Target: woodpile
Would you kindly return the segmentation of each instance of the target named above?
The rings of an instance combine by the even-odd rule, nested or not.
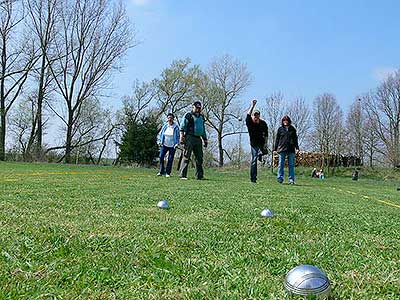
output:
[[[346,167],[361,166],[361,158],[354,156],[348,156],[337,154],[327,154],[316,152],[307,152],[301,151],[296,154],[296,166],[321,168],[328,167]],[[278,156],[276,153],[273,158],[273,166],[276,167],[278,166]],[[286,163],[287,166],[287,160]]]

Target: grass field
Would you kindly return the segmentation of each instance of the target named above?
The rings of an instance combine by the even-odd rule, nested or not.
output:
[[[333,286],[332,299],[400,299],[400,193],[395,182],[365,179],[355,182],[343,177],[329,178],[323,181],[299,175],[296,186],[278,185],[273,175],[265,170],[260,172],[258,184],[251,184],[248,179],[248,170],[206,170],[207,181],[188,180],[183,182],[176,177],[167,178],[154,176],[157,170],[36,164],[0,163],[0,299],[261,299],[285,299],[283,283],[286,272],[300,264],[313,264],[326,272]],[[267,207],[275,211],[275,218],[260,219],[261,210]],[[168,199],[172,207],[168,210],[160,210],[155,206],[160,199]]]

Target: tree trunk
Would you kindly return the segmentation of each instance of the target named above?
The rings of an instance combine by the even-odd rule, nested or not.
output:
[[[220,168],[223,167],[224,163],[224,154],[222,140],[222,132],[218,132],[218,140],[219,156],[219,166]]]
[[[67,129],[66,137],[65,152],[65,159],[64,157],[65,163],[67,163],[68,164],[72,162],[71,160],[72,142],[72,136],[73,120],[73,116],[71,112],[69,114]]]
[[[7,41],[5,36],[3,36],[2,40],[3,48],[2,46],[1,61],[1,71],[0,94],[0,147],[0,161],[4,161],[5,159],[5,146],[6,126],[6,120],[5,97],[5,77],[7,64],[6,61],[6,52],[7,54],[6,41]]]
[[[371,145],[370,154],[369,160],[370,166],[372,169],[373,167],[373,150]]]
[[[3,100],[1,101],[0,116],[0,157],[0,161],[5,161],[5,145],[6,127],[6,120],[4,104]]]
[[[43,57],[42,58],[41,71],[40,75],[38,92],[37,107],[37,137],[35,151],[35,155],[37,160],[41,160],[42,158],[43,151],[42,150],[42,143],[43,133],[42,110],[44,95],[44,83],[46,64],[46,58],[45,53],[42,53]]]

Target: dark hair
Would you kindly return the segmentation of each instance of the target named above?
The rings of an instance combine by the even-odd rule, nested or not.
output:
[[[170,116],[172,116],[172,118],[176,118],[175,117],[173,113],[169,113],[167,114],[167,118]]]
[[[289,116],[287,115],[285,115],[282,119],[282,125],[283,127],[283,122],[285,121],[289,121],[288,122],[290,126],[292,122]]]

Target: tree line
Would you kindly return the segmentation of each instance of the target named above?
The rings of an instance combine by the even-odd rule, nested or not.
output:
[[[398,167],[400,163],[400,141],[399,137],[400,129],[400,70],[391,74],[376,87],[361,95],[355,96],[346,115],[340,106],[334,94],[330,93],[324,93],[316,97],[310,107],[304,99],[299,98],[287,102],[282,93],[276,93],[267,98],[267,121],[273,133],[278,125],[280,116],[289,114],[298,130],[300,148],[307,151],[312,151],[327,154],[354,156],[361,160],[362,165],[373,167],[377,165]]]
[[[365,93],[355,96],[346,114],[333,93],[326,93],[316,96],[312,103],[301,97],[288,100],[282,92],[273,92],[259,103],[262,115],[269,127],[269,149],[272,150],[276,132],[284,115],[289,115],[298,131],[300,150],[321,153],[328,157],[335,155],[358,158],[364,166],[400,166],[400,70],[389,76],[376,87]],[[243,159],[242,139],[241,135],[247,133],[244,124],[244,117],[251,100],[242,102],[242,96],[251,83],[252,78],[247,65],[228,55],[212,60],[206,68],[196,65],[192,65],[190,59],[176,60],[161,73],[160,77],[148,82],[136,83],[133,95],[124,99],[125,115],[144,116],[154,115],[159,124],[169,111],[180,117],[190,109],[192,103],[197,100],[203,103],[208,130],[211,137],[211,146],[207,150],[214,165],[221,167],[228,163],[234,163]],[[237,137],[232,141],[231,137]]]
[[[179,120],[196,100],[202,101],[211,143],[206,154],[210,164],[219,166],[244,160],[242,142],[247,140],[244,123],[244,117],[250,101],[244,101],[243,96],[251,85],[252,77],[246,64],[228,55],[215,58],[205,67],[193,64],[189,58],[175,60],[156,78],[147,82],[135,81],[130,95],[124,97],[122,108],[116,111],[104,104],[113,73],[122,67],[122,59],[129,49],[138,45],[132,25],[127,16],[124,5],[111,0],[5,0],[0,2],[1,15],[0,20],[0,160],[11,159],[21,159],[27,161],[44,161],[49,160],[70,163],[74,162],[99,164],[107,157],[117,154],[117,163],[133,159],[120,156],[128,135],[135,136],[131,128],[159,128],[168,112],[175,114]],[[272,93],[259,102],[262,115],[269,127],[269,146],[270,150],[283,115],[290,115],[298,131],[300,148],[304,150],[332,154],[352,155],[358,157],[367,165],[400,165],[400,70],[364,94],[356,96],[346,115],[333,93],[326,93],[316,96],[312,104],[301,96],[290,100],[280,91]],[[146,138],[146,146],[151,139]]]
[[[112,122],[108,122],[111,113],[102,105],[100,100],[109,83],[112,72],[120,67],[121,59],[128,49],[136,45],[131,23],[127,17],[124,4],[109,0],[2,0],[0,4],[0,50],[1,54],[0,73],[0,160],[5,160],[7,144],[13,153],[20,153],[25,161],[43,160],[51,154],[58,156],[58,160],[72,163],[72,154],[83,147],[95,148],[101,153],[105,148],[104,143],[114,130]],[[61,140],[44,145],[43,138],[51,123],[57,123]]]

